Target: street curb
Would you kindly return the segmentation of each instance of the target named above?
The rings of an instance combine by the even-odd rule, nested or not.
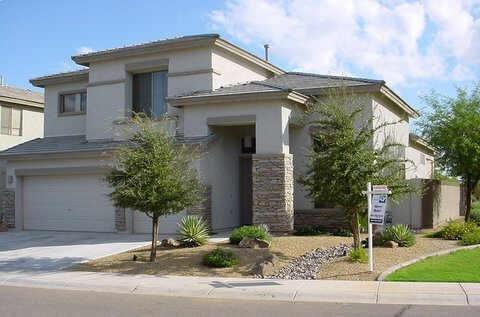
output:
[[[386,282],[385,279],[387,276],[395,271],[404,267],[408,266],[425,259],[435,256],[437,256],[449,254],[460,250],[471,249],[479,248],[480,246],[480,245],[473,245],[469,246],[465,246],[453,248],[432,253],[398,264],[391,267],[381,273],[377,279],[377,281]]]

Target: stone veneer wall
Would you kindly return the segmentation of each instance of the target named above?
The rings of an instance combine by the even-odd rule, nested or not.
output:
[[[116,230],[121,232],[126,230],[126,215],[125,208],[116,207],[115,210],[115,228]]]
[[[11,190],[5,190],[1,192],[1,206],[4,219],[8,228],[13,228],[15,227],[15,191]]]
[[[293,155],[289,154],[254,154],[252,157],[252,168],[253,224],[267,224],[272,232],[281,233],[289,232],[293,230],[294,211],[293,210]]]
[[[202,195],[201,201],[195,206],[191,207],[187,209],[187,215],[196,215],[202,217],[207,223],[210,230],[212,229],[212,211],[211,190],[211,186],[209,185],[205,185],[204,188]]]
[[[337,229],[342,228],[346,229],[349,228],[349,224],[345,217],[344,211],[340,209],[326,208],[321,209],[295,210],[294,221],[294,225],[295,229],[298,229],[306,227],[318,227],[322,229],[329,230]]]

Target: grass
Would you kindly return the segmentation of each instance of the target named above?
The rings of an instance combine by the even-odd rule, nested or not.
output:
[[[433,282],[480,282],[480,271],[478,265],[480,262],[480,248],[468,250],[461,250],[445,255],[431,257],[396,271],[386,277],[386,281],[394,281]]]

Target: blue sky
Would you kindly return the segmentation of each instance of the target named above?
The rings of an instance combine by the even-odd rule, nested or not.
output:
[[[218,33],[226,39],[259,55],[263,55],[263,44],[268,42],[271,47],[271,61],[287,70],[292,70],[385,79],[390,86],[416,108],[423,109],[420,95],[434,89],[446,95],[454,94],[456,86],[470,85],[480,76],[480,0],[433,0],[415,1],[347,0],[343,1],[313,0],[245,0],[213,1],[97,0],[69,1],[47,0],[0,0],[0,73],[9,85],[33,89],[27,81],[32,77],[76,69],[69,57],[83,51],[97,50],[184,35],[204,33]]]

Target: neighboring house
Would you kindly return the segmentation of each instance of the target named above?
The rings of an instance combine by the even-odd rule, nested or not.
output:
[[[178,219],[187,213],[203,215],[215,231],[252,223],[266,223],[275,232],[292,231],[294,221],[309,221],[308,211],[315,210],[314,203],[305,196],[305,191],[294,180],[305,169],[306,147],[311,143],[309,127],[301,127],[295,119],[295,115],[302,112],[312,96],[321,95],[331,87],[348,86],[359,97],[367,114],[377,116],[381,120],[404,121],[395,125],[394,134],[397,141],[409,148],[409,120],[419,114],[380,80],[374,80],[287,72],[215,35],[198,35],[166,40],[73,56],[72,60],[88,69],[31,79],[33,85],[45,88],[45,137],[15,147],[1,153],[0,158],[7,159],[8,189],[16,204],[10,206],[12,223],[18,229],[143,233],[150,232],[151,222],[143,214],[113,207],[106,194],[110,191],[103,180],[104,172],[111,163],[110,152],[124,140],[124,119],[133,112],[144,112],[155,118],[167,112],[174,119],[177,142],[200,145],[204,154],[196,163],[201,179],[207,188],[203,202],[194,208],[160,220],[160,233],[174,233]]]
[[[29,140],[43,136],[43,109],[44,107],[43,94],[0,84],[0,151],[1,151]],[[0,160],[0,190],[5,189],[6,177],[5,162]]]

